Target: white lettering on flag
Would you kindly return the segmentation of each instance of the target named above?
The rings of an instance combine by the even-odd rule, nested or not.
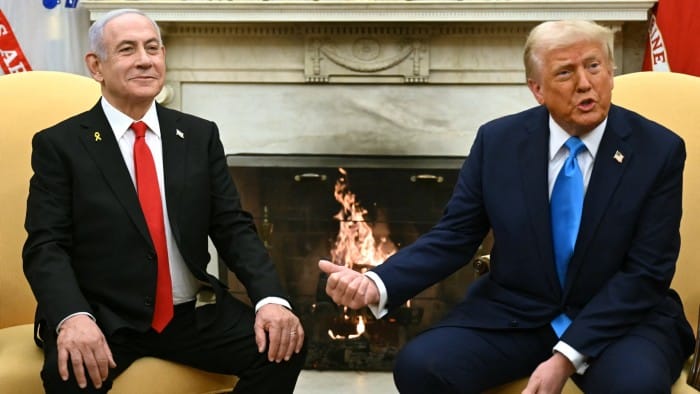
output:
[[[667,72],[671,71],[668,60],[668,56],[661,32],[656,22],[656,17],[652,14],[651,16],[649,30],[649,39],[651,62],[653,71],[663,71]]]
[[[27,71],[31,71],[31,67],[27,61],[18,43],[10,25],[1,9],[0,11],[0,59],[1,57],[0,68],[5,74]]]

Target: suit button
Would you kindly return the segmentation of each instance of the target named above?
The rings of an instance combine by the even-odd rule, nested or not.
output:
[[[149,307],[153,305],[153,299],[150,297],[146,297],[144,303],[145,306]]]
[[[509,322],[509,327],[514,328],[519,326],[519,322],[517,320],[513,320]]]

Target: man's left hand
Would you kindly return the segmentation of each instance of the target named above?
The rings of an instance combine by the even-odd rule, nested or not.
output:
[[[567,380],[575,371],[573,364],[561,353],[555,352],[550,358],[539,365],[531,375],[528,382],[527,387],[523,390],[522,394],[538,394],[561,393],[564,386]]]
[[[304,331],[298,318],[288,309],[278,304],[266,304],[257,311],[254,328],[257,346],[260,353],[264,352],[267,344],[268,352],[268,359],[279,363],[283,360],[288,361],[291,357],[293,353],[300,353],[304,342]],[[269,345],[267,342],[269,338]]]

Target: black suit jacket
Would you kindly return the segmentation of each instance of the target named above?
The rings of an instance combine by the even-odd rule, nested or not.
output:
[[[677,294],[669,289],[679,251],[682,196],[682,173],[686,154],[683,141],[669,130],[630,111],[613,105],[609,112],[607,125],[599,147],[585,197],[581,225],[563,289],[559,284],[554,263],[550,218],[548,187],[549,112],[542,106],[492,121],[481,127],[441,220],[431,231],[375,269],[387,288],[390,308],[400,305],[410,297],[468,263],[489,229],[493,229],[494,245],[491,255],[491,272],[470,286],[467,296],[441,324],[494,329],[515,329],[547,326],[555,316],[565,313],[574,321],[561,339],[588,357],[596,357],[609,343],[633,330],[655,342],[666,343],[670,340],[690,355],[694,343],[692,331],[685,317]]]
[[[99,102],[92,109],[37,133],[33,139],[32,165],[34,173],[30,182],[26,221],[28,236],[23,252],[25,274],[38,301],[37,324],[44,323],[52,330],[66,316],[79,311],[91,312],[107,335],[124,326],[145,332],[150,325],[155,294],[156,272],[155,253],[133,184],[113,133]],[[177,245],[189,269],[204,285],[212,287],[219,297],[223,296],[226,286],[205,271],[209,261],[208,240],[210,236],[220,256],[244,284],[253,303],[267,296],[286,297],[268,254],[259,239],[250,215],[242,210],[238,193],[227,170],[226,160],[216,125],[212,122],[157,105],[162,136],[166,202],[170,223]]]

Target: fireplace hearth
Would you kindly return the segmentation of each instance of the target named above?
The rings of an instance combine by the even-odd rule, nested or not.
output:
[[[326,276],[316,266],[320,258],[330,259],[362,272],[383,261],[371,263],[353,255],[369,243],[386,252],[390,246],[399,249],[411,243],[435,224],[452,192],[463,157],[276,155],[228,155],[229,170],[240,192],[244,208],[253,214],[259,232],[269,251],[306,331],[309,351],[305,368],[325,370],[347,370],[390,371],[398,351],[409,339],[438,321],[462,296],[474,277],[473,267],[467,266],[442,282],[427,289],[382,319],[376,320],[368,309],[353,311],[335,304],[325,293]],[[243,287],[232,274],[226,274],[222,265],[222,277],[227,277],[232,294],[248,302]],[[371,239],[362,241],[360,236],[369,232]],[[337,250],[343,242],[348,250],[344,251]],[[352,202],[344,208],[341,200]],[[339,234],[344,228],[349,234]]]

